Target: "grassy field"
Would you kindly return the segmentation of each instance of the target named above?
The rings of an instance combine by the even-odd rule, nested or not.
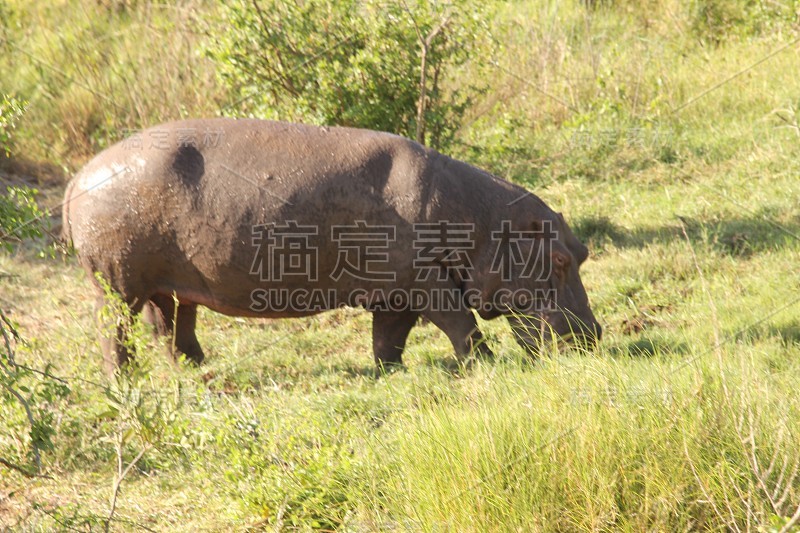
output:
[[[43,422],[42,476],[32,478],[0,464],[0,528],[25,530],[105,528],[120,473],[133,464],[120,483],[111,529],[127,530],[558,531],[784,530],[797,526],[800,507],[800,152],[797,20],[800,4],[717,2],[552,2],[533,0],[499,5],[491,26],[500,45],[494,57],[474,58],[456,77],[492,72],[491,90],[468,110],[454,154],[525,185],[563,214],[593,253],[581,271],[595,314],[604,326],[603,342],[592,354],[565,350],[534,362],[526,359],[501,321],[480,324],[499,360],[460,369],[443,334],[427,323],[414,329],[404,358],[408,369],[377,380],[372,375],[369,315],[354,309],[286,321],[237,319],[201,312],[199,336],[208,356],[204,367],[173,366],[146,330],[136,335],[140,368],[112,382],[102,376],[90,284],[73,257],[41,255],[42,241],[0,253],[0,306],[17,326],[16,362],[51,375],[29,374],[21,383]],[[29,103],[3,180],[39,183],[42,204],[57,206],[68,174],[127,129],[169,118],[217,113],[228,99],[206,58],[194,53],[212,31],[212,4],[184,1],[172,9],[145,2],[122,11],[89,1],[30,7],[11,2],[16,22],[4,27],[15,48],[1,57],[0,91],[22,95]],[[0,458],[18,465],[32,465],[27,416],[19,401],[0,394]],[[136,30],[178,37],[166,53],[136,45]],[[94,38],[108,40],[107,57],[89,55]],[[21,49],[63,72],[20,60]],[[54,10],[66,17],[64,25],[52,23]],[[115,96],[110,106],[91,91]]]

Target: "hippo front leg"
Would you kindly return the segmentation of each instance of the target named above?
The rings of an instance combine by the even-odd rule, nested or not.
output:
[[[399,312],[385,311],[373,311],[373,351],[378,374],[389,371],[392,367],[398,367],[402,365],[402,355],[409,332],[418,320],[419,313],[408,311]]]
[[[451,311],[427,311],[422,314],[446,334],[452,343],[458,359],[462,361],[466,360],[472,355],[485,359],[493,359],[493,354],[487,345],[479,329],[474,315],[471,310],[455,310]]]

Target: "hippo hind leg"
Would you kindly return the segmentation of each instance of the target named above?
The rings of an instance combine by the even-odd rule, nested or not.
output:
[[[103,368],[107,374],[112,375],[120,367],[128,363],[132,357],[129,347],[129,339],[128,335],[132,324],[130,319],[139,313],[142,309],[144,300],[135,298],[123,298],[123,305],[127,305],[129,312],[124,316],[118,316],[119,300],[108,300],[101,294],[97,297],[96,309],[100,326],[100,343],[103,356]]]
[[[373,311],[373,349],[378,375],[402,366],[402,354],[409,333],[417,321],[419,314],[411,311],[396,312],[390,311]]]
[[[156,335],[168,338],[171,355],[177,360],[182,353],[189,360],[196,364],[201,364],[204,359],[204,353],[197,339],[195,331],[197,312],[197,304],[189,303],[181,303],[176,307],[176,303],[172,295],[157,294],[152,296],[145,310],[145,320],[154,326]]]

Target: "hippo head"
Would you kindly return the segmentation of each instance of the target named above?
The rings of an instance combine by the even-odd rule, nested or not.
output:
[[[593,348],[601,337],[602,329],[593,314],[578,270],[589,254],[587,247],[576,238],[560,213],[553,212],[537,199],[538,216],[522,224],[521,231],[509,231],[509,237],[504,240],[503,232],[495,232],[496,242],[491,262],[484,264],[479,313],[485,320],[504,314],[511,326],[517,340],[529,354],[537,355],[543,346],[558,340],[571,342],[587,348]],[[505,262],[497,259],[507,254]]]

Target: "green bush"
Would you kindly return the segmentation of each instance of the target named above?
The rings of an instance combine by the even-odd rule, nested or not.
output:
[[[35,201],[38,190],[25,187],[9,187],[6,191],[0,194],[0,246],[9,250],[13,242],[18,242],[25,238],[32,238],[41,236],[41,225],[40,221],[44,214]]]
[[[38,190],[23,187],[9,187],[4,190],[0,190],[0,247],[10,248],[12,242],[25,238],[41,236],[41,228],[38,220],[44,215],[34,200]],[[12,143],[11,133],[24,110],[25,103],[14,97],[4,94],[0,96],[0,152],[4,152],[6,156],[10,155]]]
[[[0,462],[4,467],[11,468],[30,476],[38,473],[41,468],[41,452],[49,452],[54,450],[53,438],[56,432],[55,422],[61,402],[70,392],[69,388],[63,380],[51,379],[49,375],[50,365],[45,366],[44,371],[39,371],[17,364],[15,357],[16,347],[23,342],[15,326],[0,307],[0,417],[4,422],[0,432],[0,443],[14,442],[14,446],[5,446]]]
[[[796,0],[791,0],[787,2],[774,2],[767,0],[700,0],[695,4],[692,22],[692,31],[703,40],[716,44],[736,36],[748,36],[774,33],[784,29],[789,30],[797,21],[800,5]]]
[[[79,168],[93,155],[135,130],[182,117],[214,115],[223,96],[218,93],[212,63],[199,52],[204,35],[197,19],[199,12],[214,20],[211,0],[182,0],[177,3],[83,1],[77,2],[30,2],[22,0],[0,0],[0,93],[16,94],[27,102],[25,117],[15,135],[16,152],[27,161],[50,163],[68,172]],[[157,42],[160,46],[143,46],[142,42]]]
[[[6,156],[10,155],[11,149],[11,132],[15,127],[18,120],[23,114],[25,103],[12,96],[2,94],[0,97],[0,152],[4,152]]]
[[[459,126],[459,118],[471,99],[479,93],[478,84],[471,80],[456,87],[448,86],[453,71],[481,52],[488,42],[482,9],[469,0],[460,0],[446,5],[420,1],[382,3],[375,0],[312,0],[301,3],[279,0],[246,1],[238,0],[224,7],[222,38],[210,45],[208,52],[219,64],[221,80],[240,98],[228,108],[234,114],[248,113],[264,117],[322,124],[360,127],[392,132],[412,138],[436,148],[447,146]]]

